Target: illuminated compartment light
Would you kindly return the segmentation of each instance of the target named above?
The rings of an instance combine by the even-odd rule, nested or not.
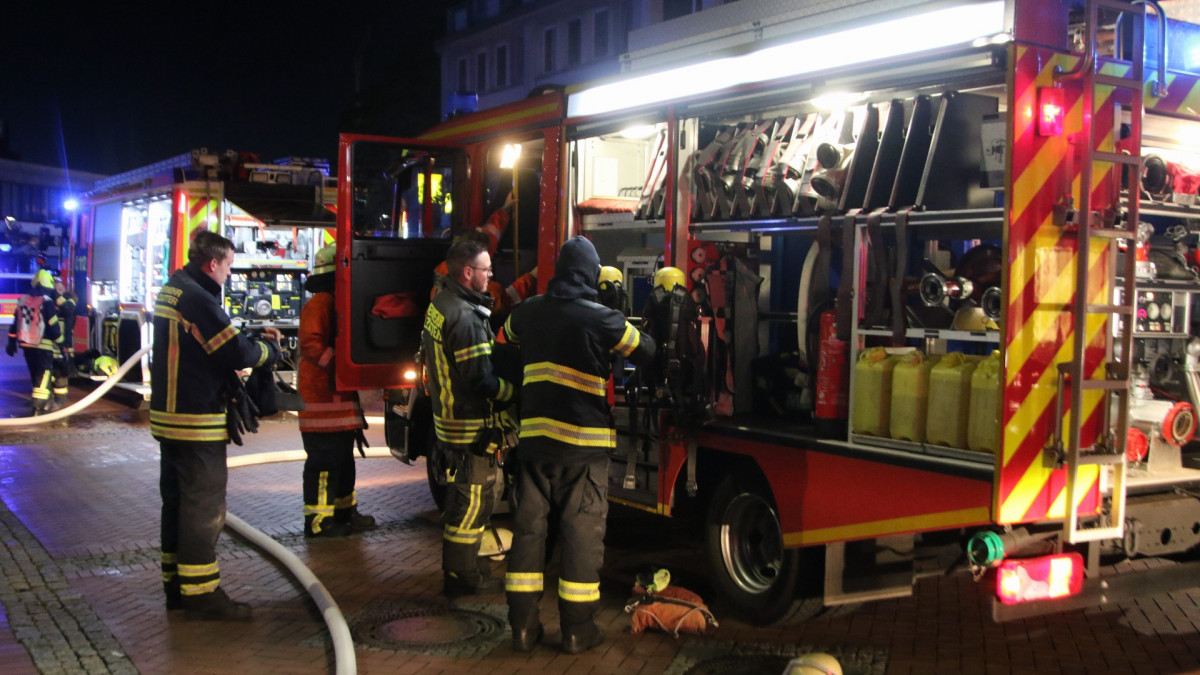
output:
[[[403,380],[410,382],[415,382],[417,375],[415,369],[410,368],[403,371]]]
[[[569,96],[568,116],[593,115],[716,91],[726,88],[893,58],[961,44],[972,44],[979,38],[993,38],[1005,30],[1005,2],[992,1],[949,7],[813,37],[741,55],[711,60],[588,88]],[[896,39],[905,35],[920,35],[921,39]]]
[[[1073,552],[1037,558],[1006,560],[999,567],[997,579],[997,595],[1003,604],[1010,605],[1034,601],[1066,597],[1077,594],[1082,589],[1083,571],[1083,560],[1080,554]]]

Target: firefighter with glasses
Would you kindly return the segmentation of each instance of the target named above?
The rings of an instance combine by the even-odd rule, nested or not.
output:
[[[486,292],[492,273],[491,258],[486,245],[475,238],[461,236],[452,243],[447,255],[447,277],[427,310],[422,336],[422,356],[432,406],[436,441],[447,455],[447,497],[443,517],[443,594],[452,599],[489,590],[494,586],[480,571],[477,560],[482,535],[493,509],[499,432],[500,426],[494,403],[512,401],[514,386],[494,373],[491,357],[494,338],[489,322],[493,298]]]

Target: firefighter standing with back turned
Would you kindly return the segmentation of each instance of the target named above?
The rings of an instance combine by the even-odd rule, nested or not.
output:
[[[169,278],[155,302],[150,417],[152,435],[161,445],[160,469],[162,570],[167,609],[185,609],[185,618],[203,620],[251,620],[251,606],[231,600],[221,587],[215,547],[225,520],[227,471],[226,446],[230,439],[227,415],[227,388],[239,369],[272,365],[279,359],[279,330],[272,327],[262,329],[267,339],[255,340],[235,328],[218,300],[234,259],[234,243],[214,232],[199,230],[188,248],[188,263]]]
[[[491,441],[498,422],[492,403],[512,401],[514,386],[494,374],[491,358],[494,337],[489,322],[492,300],[486,289],[492,273],[491,260],[486,245],[471,237],[458,237],[451,245],[447,255],[447,278],[428,308],[422,333],[422,351],[438,444],[448,454],[447,495],[443,519],[443,594],[451,599],[487,590],[489,585],[478,568],[477,556],[483,531],[492,513],[496,462],[495,447]]]
[[[529,652],[544,636],[538,607],[543,591],[543,570],[549,513],[558,513],[562,546],[558,593],[563,651],[575,655],[603,643],[603,634],[593,619],[600,598],[599,579],[607,512],[608,452],[616,448],[615,426],[606,393],[613,353],[640,365],[651,361],[655,351],[654,340],[634,328],[620,312],[595,302],[601,265],[594,246],[584,237],[574,237],[561,247],[554,277],[544,295],[531,298],[515,308],[504,329],[509,340],[520,347],[523,372],[520,439],[513,496],[514,534],[505,583],[515,650]]]
[[[304,532],[306,537],[334,537],[375,529],[375,518],[358,512],[355,487],[356,475],[354,446],[366,425],[356,392],[338,392],[335,387],[335,342],[337,323],[334,292],[336,247],[330,244],[316,253],[313,274],[305,281],[305,289],[313,294],[301,312],[299,331],[299,390],[305,405],[298,415],[306,458],[303,470]]]
[[[51,384],[53,365],[61,340],[61,329],[54,298],[54,281],[49,270],[41,269],[33,275],[31,291],[21,298],[15,311],[6,351],[9,356],[14,356],[19,344],[24,354],[32,384],[32,415],[37,416],[51,411],[53,407]]]

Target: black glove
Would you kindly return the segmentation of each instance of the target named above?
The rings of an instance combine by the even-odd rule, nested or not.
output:
[[[227,406],[227,433],[230,439],[234,444],[239,446],[243,445],[241,435],[244,431],[238,411],[236,406],[231,400]]]
[[[6,352],[10,357],[15,355],[17,351],[18,345],[17,339],[13,336],[10,336],[6,347]]]

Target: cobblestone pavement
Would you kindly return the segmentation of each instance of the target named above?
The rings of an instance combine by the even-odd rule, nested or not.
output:
[[[652,561],[672,567],[677,583],[709,597],[694,536],[668,521],[614,507],[610,522],[599,621],[606,635],[605,645],[575,658],[560,653],[553,593],[542,604],[547,643],[527,655],[514,652],[509,641],[502,593],[449,602],[440,598],[440,529],[426,485],[424,464],[406,466],[389,458],[358,460],[360,504],[382,522],[379,530],[343,539],[314,541],[302,538],[300,463],[278,463],[230,470],[228,510],[279,541],[314,569],[352,625],[359,673],[672,673],[779,673],[790,656],[817,649],[838,655],[849,673],[1200,673],[1200,589],[1143,598],[1125,605],[998,624],[991,622],[984,592],[965,575],[923,579],[911,597],[831,612],[802,624],[757,628],[726,619],[706,636],[675,638],[659,632],[632,635],[623,609],[634,573]],[[157,560],[158,530],[157,451],[142,414],[104,400],[66,423],[0,430],[0,673],[333,673],[332,642],[314,605],[284,568],[238,537],[223,535],[218,548],[223,588],[256,608],[253,623],[194,623],[164,609]],[[294,419],[271,419],[233,455],[300,449]],[[23,362],[0,360],[0,417],[19,415],[27,403]],[[373,446],[384,444],[378,423],[367,434]]]

